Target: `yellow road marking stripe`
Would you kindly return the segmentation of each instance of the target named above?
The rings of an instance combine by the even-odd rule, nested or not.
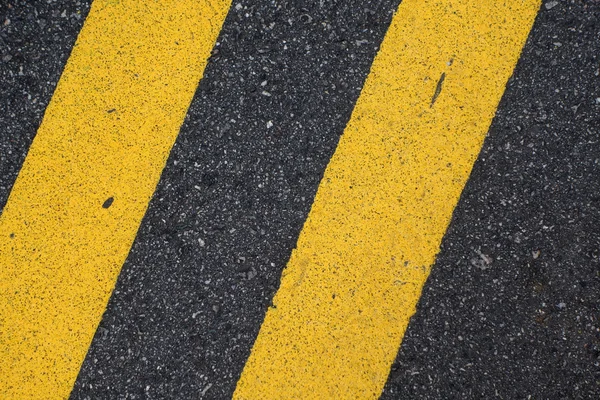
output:
[[[125,260],[200,79],[230,4],[230,0],[183,0],[175,1],[95,0],[86,20],[0,219],[0,398],[66,398],[69,394],[122,265]]]
[[[379,396],[436,255],[455,206],[480,149],[508,79],[512,72],[539,8],[540,0],[403,0],[386,35],[344,134],[322,180],[311,211],[281,280],[281,285],[267,314],[235,392],[235,399],[345,399],[374,398]]]

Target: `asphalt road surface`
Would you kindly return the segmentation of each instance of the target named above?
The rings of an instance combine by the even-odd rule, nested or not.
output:
[[[336,148],[398,4],[397,0],[307,2],[247,0],[232,4],[181,129],[71,392],[71,399],[220,399],[231,398],[312,204],[324,171]],[[600,59],[600,1],[546,1],[542,5],[453,216],[380,398],[385,399],[478,399],[600,399]],[[60,1],[32,2],[7,0],[0,5],[0,213],[4,206],[91,5],[89,1]]]

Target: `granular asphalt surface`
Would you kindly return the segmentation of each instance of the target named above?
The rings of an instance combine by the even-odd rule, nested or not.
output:
[[[344,129],[398,1],[245,1],[233,4],[152,201],[81,370],[71,399],[230,398],[313,200],[319,181]],[[600,64],[600,1],[545,1],[538,16],[442,244],[440,251],[381,398],[460,399],[466,398],[537,399],[594,399],[600,397]],[[0,4],[0,212],[4,205],[90,6],[90,1],[10,1]]]

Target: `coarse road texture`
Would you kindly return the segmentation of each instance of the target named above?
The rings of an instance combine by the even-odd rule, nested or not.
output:
[[[320,182],[351,115],[398,1],[249,2],[233,2],[167,163],[78,376],[71,399],[194,398],[221,399],[231,397],[310,210]],[[384,388],[382,398],[503,398],[594,399],[600,397],[600,116],[600,1],[544,1],[462,195]],[[0,5],[0,205],[3,219],[8,197],[90,7],[89,1],[9,1]],[[445,86],[427,93],[442,103]],[[5,342],[4,322],[0,319],[0,344]],[[3,242],[12,233],[0,231]],[[60,398],[55,392],[39,397]]]

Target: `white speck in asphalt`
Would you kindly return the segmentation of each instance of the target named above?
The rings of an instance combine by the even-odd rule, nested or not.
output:
[[[208,390],[212,387],[212,384],[210,383],[202,390],[201,395],[204,396]]]

